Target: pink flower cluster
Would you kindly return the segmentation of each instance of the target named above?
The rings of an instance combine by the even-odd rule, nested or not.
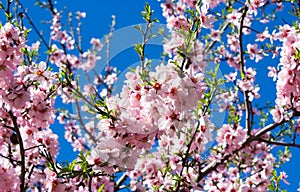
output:
[[[222,191],[266,191],[270,182],[269,178],[272,176],[273,165],[275,162],[275,158],[271,152],[271,148],[268,144],[258,141],[254,141],[251,145],[243,146],[247,138],[247,131],[239,125],[232,125],[224,124],[222,128],[218,130],[217,141],[218,145],[214,147],[212,154],[209,158],[218,162],[226,155],[233,153],[237,153],[221,163],[205,180],[204,189],[209,192]],[[254,134],[259,130],[253,130],[250,134]],[[264,135],[263,138],[267,139],[268,135]]]
[[[275,37],[274,39],[282,42],[282,45],[280,53],[280,62],[277,68],[280,70],[278,70],[271,68],[273,72],[269,75],[274,77],[275,80],[277,76],[276,89],[277,89],[276,107],[275,109],[271,110],[271,113],[275,122],[280,122],[284,119],[289,119],[289,116],[286,112],[290,110],[300,112],[300,77],[300,54],[299,50],[300,46],[299,42],[300,40],[299,30],[293,26],[285,25],[280,27],[278,32],[274,35]]]
[[[64,191],[69,192],[81,192],[90,191],[88,190],[96,191],[103,185],[104,185],[103,190],[107,192],[112,192],[114,191],[114,187],[113,182],[110,181],[109,177],[104,176],[100,177],[93,177],[90,184],[90,189],[87,185],[83,185],[82,181],[77,178],[79,177],[73,178],[71,178],[67,180],[62,179],[58,177],[56,173],[48,169],[45,170],[46,176],[46,177],[44,181],[44,189],[48,191],[55,192],[60,192]]]
[[[237,82],[237,84],[240,90],[244,91],[243,92],[247,91],[248,93],[249,100],[252,101],[255,97],[256,99],[260,97],[260,94],[257,92],[261,89],[259,87],[255,86],[254,81],[255,83],[255,79],[256,71],[255,72],[252,68],[247,68],[244,75],[246,76],[242,79],[238,79]]]
[[[37,63],[31,62],[21,65],[23,61],[22,49],[29,51],[38,48],[35,46],[31,47],[25,46],[26,41],[21,31],[10,23],[6,23],[0,30],[0,37],[1,51],[0,58],[1,62],[0,71],[1,76],[0,89],[1,121],[0,125],[1,129],[0,133],[1,139],[0,146],[1,156],[1,180],[6,183],[0,186],[6,186],[5,189],[12,191],[18,191],[20,182],[17,175],[27,170],[21,170],[20,162],[26,167],[31,169],[31,172],[26,172],[25,178],[25,183],[30,188],[35,188],[36,184],[42,185],[44,176],[43,169],[36,168],[45,164],[45,158],[40,155],[41,150],[45,150],[51,157],[55,158],[58,152],[58,136],[53,133],[49,127],[54,121],[54,100],[53,91],[57,86],[56,75],[48,70],[44,62]],[[21,161],[23,151],[25,156],[24,161]],[[20,141],[19,137],[23,138]]]
[[[61,23],[61,14],[57,13],[57,14],[53,16],[51,30],[51,39],[55,40],[56,41],[60,42],[60,44],[65,44],[68,49],[70,50],[74,49],[74,45],[75,41],[70,35],[69,36],[66,30],[62,31],[62,27],[60,21]]]
[[[223,151],[225,154],[229,154],[233,152],[235,150],[241,148],[242,145],[245,141],[247,134],[246,130],[241,127],[242,126],[237,125],[231,126],[233,125],[224,124],[223,127],[218,130],[217,136],[216,140],[220,146],[221,146]]]
[[[86,71],[92,70],[95,66],[97,61],[102,58],[96,54],[103,48],[103,46],[99,39],[92,38],[90,42],[93,47],[93,49],[81,53],[79,57],[73,54],[66,54],[63,48],[61,50],[57,45],[53,44],[51,49],[52,53],[50,57],[50,61],[60,67],[68,65],[72,66],[74,68],[80,68]],[[62,29],[61,22],[62,17],[60,13],[58,13],[53,16],[51,30],[51,39],[52,39],[58,42],[69,50],[74,50],[75,46],[75,39],[70,35],[69,35],[67,31]],[[80,18],[84,18],[85,14],[79,12],[77,15],[78,23],[80,20]],[[79,25],[78,28],[79,30]]]
[[[148,155],[144,155],[138,159],[134,169],[127,174],[131,179],[130,185],[132,190],[138,190],[136,189],[154,191],[154,186],[158,190],[172,190],[176,184],[175,175],[180,176],[184,182],[183,186],[189,187],[191,189],[200,189],[196,180],[197,178],[198,171],[200,167],[197,164],[188,168],[183,163],[183,159],[188,157],[193,158],[195,162],[201,163],[205,160],[201,156],[207,149],[207,144],[212,138],[211,132],[215,126],[208,120],[208,117],[201,117],[198,125],[194,123],[195,117],[189,117],[194,120],[186,122],[184,127],[180,129],[181,134],[176,134],[172,136],[165,134],[161,135],[158,142],[158,146],[154,152]],[[189,156],[182,156],[181,154],[187,150],[189,150]],[[194,136],[195,137],[188,148],[188,141]]]
[[[140,73],[140,69],[136,69],[136,72],[127,73],[126,87],[124,86],[120,96],[114,96],[107,98],[106,102],[109,108],[118,119],[110,122],[106,120],[100,121],[103,139],[96,147],[102,153],[106,153],[107,159],[102,155],[102,162],[105,161],[112,165],[126,166],[128,168],[133,168],[133,165],[126,165],[126,162],[131,163],[135,162],[139,155],[143,150],[150,150],[156,138],[165,137],[172,137],[180,130],[185,128],[188,121],[194,125],[193,121],[190,117],[191,110],[195,109],[199,100],[202,98],[203,94],[206,89],[206,85],[202,82],[203,75],[194,76],[186,74],[182,77],[179,76],[174,65],[170,64],[166,66],[162,65],[157,67],[155,72],[150,72],[147,83],[141,79]],[[136,154],[133,159],[128,159],[133,150]],[[108,146],[104,143],[112,143],[111,139],[115,140],[115,144]],[[116,154],[119,159],[117,162],[116,158]],[[127,147],[129,151],[125,152]],[[113,148],[110,146],[116,146]]]

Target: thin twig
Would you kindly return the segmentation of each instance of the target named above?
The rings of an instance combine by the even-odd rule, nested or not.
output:
[[[198,121],[196,129],[192,136],[190,141],[187,146],[187,150],[186,151],[182,162],[182,166],[181,171],[179,177],[180,178],[182,178],[183,171],[185,167],[188,160],[189,154],[189,152],[195,137],[200,125],[200,121]],[[181,180],[179,180],[175,191],[180,191],[180,184]]]
[[[85,132],[86,133],[87,133],[94,143],[98,143],[97,142],[95,138],[92,134],[92,133],[89,132],[84,124],[84,123],[82,119],[80,110],[77,98],[75,101],[75,105],[77,113],[78,120],[82,128]]]
[[[248,9],[248,8],[249,7],[245,6],[242,14],[241,19],[239,30],[239,39],[240,57],[241,61],[240,62],[240,72],[244,77],[245,75],[245,64],[244,60],[243,41],[243,36],[244,20],[246,16]],[[247,134],[250,135],[251,133],[251,129],[252,125],[251,124],[251,115],[252,111],[251,108],[251,103],[248,95],[249,91],[244,91],[243,94],[244,94],[246,117],[246,124]],[[246,78],[245,76],[244,78]]]
[[[20,0],[18,2],[18,3],[23,11],[24,14],[29,22],[33,29],[39,37],[45,46],[46,46],[47,50],[51,50],[51,48],[46,41],[39,31],[38,29],[31,18],[28,14],[26,10],[20,1]]]
[[[118,190],[119,190],[121,185],[128,177],[126,173],[124,173],[117,181],[115,187],[116,192]]]
[[[253,141],[258,140],[261,136],[270,131],[283,124],[287,122],[288,121],[284,120],[279,123],[274,123],[267,126],[266,126],[251,136],[248,135],[247,139],[244,141],[240,148],[239,148],[235,150],[230,154],[225,155],[221,160],[215,160],[211,162],[203,168],[202,167],[201,172],[199,176],[199,181],[205,177],[206,175],[210,173],[214,170],[216,170],[217,167],[227,161],[230,157],[238,152],[244,148],[248,145]]]
[[[286,146],[300,148],[300,144],[293,143],[289,143],[278,141],[265,140],[265,139],[260,138],[256,140],[269,144],[271,144],[281,146]]]

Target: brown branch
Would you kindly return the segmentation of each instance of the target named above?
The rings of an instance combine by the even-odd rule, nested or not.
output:
[[[182,178],[183,171],[185,167],[187,162],[188,162],[189,152],[195,137],[200,125],[200,121],[198,120],[197,126],[195,131],[192,136],[190,141],[187,146],[187,150],[186,151],[183,159],[181,171],[179,177],[180,178]],[[181,180],[179,180],[175,191],[180,191],[180,184]]]
[[[116,191],[120,190],[120,187],[121,185],[128,177],[126,173],[125,173],[117,180],[115,188]]]
[[[14,128],[15,133],[16,131],[19,146],[20,150],[21,162],[20,161],[21,167],[20,182],[20,192],[24,192],[26,191],[25,186],[25,175],[26,171],[25,166],[25,151],[24,147],[23,142],[20,131],[19,132],[19,127],[17,123],[17,119],[10,110],[8,113],[10,116],[12,120]]]
[[[192,144],[200,126],[200,120],[198,120],[197,126],[195,131],[192,136],[190,141],[187,146],[187,150],[183,159],[182,168],[180,174],[180,178],[182,177],[184,167],[185,167],[188,160],[188,156],[189,154],[190,148]],[[210,96],[208,104],[206,105],[203,112],[203,115],[204,117],[207,112],[214,96],[215,96],[215,93],[217,88],[216,88],[211,91],[211,96]],[[180,189],[180,179],[178,183],[178,184],[176,188],[176,191],[179,191]]]
[[[259,34],[263,32],[261,32],[255,29],[248,26],[243,26],[243,28],[246,28],[254,32]]]
[[[244,60],[243,41],[243,36],[244,20],[246,16],[248,9],[248,8],[249,7],[245,6],[242,14],[241,19],[239,30],[239,39],[240,57],[241,61],[240,62],[240,73],[243,75],[241,76],[245,76],[245,64]],[[250,100],[248,95],[249,91],[244,91],[243,93],[244,95],[246,116],[246,124],[247,134],[250,135],[251,133],[251,126],[252,128],[251,121],[251,115],[252,109]]]
[[[68,88],[69,88],[73,91],[73,95],[74,94],[80,98],[85,102],[92,107],[93,107],[97,110],[95,111],[100,114],[105,116],[109,116],[109,117],[114,119],[109,113],[104,111],[98,107],[98,106],[87,99],[85,97],[81,92],[74,87],[68,78],[67,77]]]
[[[48,0],[49,5],[48,3],[48,8],[51,12],[53,16],[54,15],[56,14],[56,9],[55,11],[54,5],[52,1],[53,0]]]
[[[44,144],[42,144],[34,146],[24,149],[26,151],[36,148],[40,147],[44,147]]]
[[[47,50],[51,50],[51,48],[48,44],[45,39],[39,31],[39,30],[36,26],[31,18],[27,12],[27,11],[21,3],[20,1],[21,0],[17,1],[17,3],[21,8],[22,9],[25,16],[29,22],[29,23],[32,27],[35,32],[39,37],[45,46],[46,46]]]
[[[12,159],[11,154],[9,157],[5,156],[2,154],[0,154],[0,157],[4,158],[10,161],[10,163],[14,164],[14,163],[18,165],[20,164],[20,162],[14,159]]]
[[[97,142],[96,138],[93,136],[91,132],[90,133],[88,129],[87,131],[87,129],[82,119],[82,118],[78,102],[77,98],[75,101],[75,105],[77,114],[77,118],[79,122],[79,123],[84,131],[85,131],[86,135],[87,133],[88,135],[92,141],[96,144]]]
[[[253,141],[258,140],[261,136],[270,131],[283,124],[287,122],[288,121],[284,120],[279,123],[274,123],[264,127],[253,135],[248,135],[248,136],[245,141],[241,146],[241,147],[235,150],[230,154],[225,155],[221,160],[215,160],[211,162],[203,168],[200,172],[199,179],[198,179],[199,181],[205,177],[206,175],[210,173],[214,170],[216,170],[217,167],[227,161],[228,159],[251,143]]]
[[[267,140],[260,138],[257,139],[257,140],[265,143],[270,144],[281,146],[285,146],[292,147],[300,148],[300,144],[292,143],[288,143],[279,141],[275,141]]]

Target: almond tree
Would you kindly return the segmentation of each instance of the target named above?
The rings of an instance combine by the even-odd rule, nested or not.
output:
[[[278,173],[278,168],[291,158],[290,147],[300,148],[298,136],[300,132],[300,88],[300,44],[299,17],[300,1],[250,0],[246,1],[222,0],[211,1],[171,0],[160,2],[167,27],[166,31],[161,30],[156,34],[153,29],[159,22],[149,4],[145,5],[141,15],[147,25],[134,27],[141,33],[142,41],[135,44],[134,49],[140,59],[140,65],[126,74],[126,79],[120,94],[112,94],[118,71],[109,63],[110,55],[109,48],[116,21],[112,16],[111,30],[102,43],[97,37],[90,40],[91,48],[85,51],[82,47],[81,25],[86,12],[67,13],[57,10],[56,3],[51,0],[35,2],[52,16],[49,36],[41,34],[20,0],[1,3],[0,7],[6,20],[0,29],[0,105],[0,131],[0,185],[2,191],[115,191],[123,189],[136,191],[277,191],[284,189],[284,183],[289,184],[285,171]],[[59,164],[56,159],[59,149],[58,137],[51,129],[56,117],[65,128],[65,137],[80,154],[72,162]],[[266,85],[257,83],[259,68],[269,69],[264,78],[272,78],[276,86],[276,99],[269,104],[260,102],[260,92]],[[163,36],[164,59],[153,71],[151,58],[146,57],[146,45],[157,35]],[[103,72],[95,70],[101,51],[106,51],[107,63]],[[227,113],[221,125],[214,122],[213,117],[219,113]],[[31,33],[36,33],[41,40],[31,44],[29,37]],[[54,106],[57,97],[67,104],[56,110]],[[75,75],[81,69],[88,82],[82,86],[82,76]],[[290,14],[289,19],[276,26],[283,14]],[[276,59],[272,64],[265,64],[271,57]],[[69,104],[74,105],[75,111],[70,111]],[[220,76],[220,69],[224,75]]]

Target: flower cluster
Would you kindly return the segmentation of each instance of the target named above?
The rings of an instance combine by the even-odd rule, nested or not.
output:
[[[269,75],[277,79],[276,86],[277,91],[276,107],[275,109],[271,110],[272,115],[275,122],[280,122],[284,119],[290,119],[289,115],[284,112],[290,110],[296,112],[300,112],[300,96],[299,83],[300,85],[299,76],[300,76],[299,69],[300,69],[299,60],[300,59],[299,50],[300,46],[298,42],[300,38],[299,32],[294,26],[285,25],[280,27],[278,32],[274,34],[275,38],[273,39],[281,41],[283,45],[282,45],[280,53],[280,62],[278,66],[278,74],[276,69],[271,68],[273,73]]]
[[[45,158],[39,154],[42,148],[50,157],[55,158],[58,153],[58,137],[49,127],[54,121],[54,102],[53,91],[57,85],[56,75],[48,70],[45,62],[36,63],[32,62],[21,65],[23,61],[23,53],[36,49],[36,46],[31,47],[25,46],[26,40],[23,31],[9,23],[7,23],[0,29],[1,53],[0,59],[2,64],[0,69],[1,77],[0,97],[1,113],[1,142],[0,144],[1,156],[6,158],[1,159],[1,165],[2,177],[5,177],[3,186],[8,190],[14,191],[18,190],[21,182],[16,175],[20,174],[24,174],[26,186],[34,188],[35,184],[42,185],[42,179],[44,174],[43,169],[36,168],[45,164]],[[25,173],[23,166],[28,168],[31,167],[31,172]]]
[[[101,58],[99,52],[105,47],[97,37],[90,40],[90,49],[82,50],[80,29],[81,19],[86,17],[85,12],[76,12],[75,23],[71,14],[69,16],[70,32],[64,24],[62,13],[57,11],[50,0],[40,6],[49,8],[53,16],[50,29],[50,44],[46,45],[48,56],[47,60],[41,62],[38,54],[40,45],[38,41],[28,47],[26,40],[28,33],[22,25],[7,23],[0,27],[0,182],[6,191],[115,191],[126,188],[136,191],[263,191],[270,189],[279,192],[281,183],[289,184],[287,173],[282,170],[278,175],[275,169],[291,157],[288,148],[275,159],[273,145],[299,147],[298,141],[300,116],[300,65],[300,33],[298,24],[290,25],[286,24],[271,33],[267,27],[260,32],[256,27],[255,21],[266,24],[273,19],[274,14],[265,14],[269,8],[275,12],[283,9],[283,5],[281,1],[251,0],[244,2],[217,0],[166,0],[161,5],[170,35],[164,37],[164,55],[169,57],[153,70],[150,70],[151,60],[146,59],[145,46],[154,35],[152,28],[157,19],[151,19],[153,12],[147,3],[141,15],[148,24],[144,32],[141,26],[137,27],[144,37],[142,43],[134,44],[142,65],[127,73],[125,83],[120,94],[112,95],[113,87],[117,80],[117,69],[107,64],[103,72],[96,70],[96,64]],[[276,83],[276,103],[270,112],[268,106],[254,107],[260,97],[257,74],[260,70],[255,67],[271,53],[274,58],[280,54],[280,62],[278,66],[269,66],[269,75]],[[68,163],[60,164],[56,162],[58,151],[58,137],[49,126],[54,123],[56,113],[59,123],[65,126],[65,139],[71,143],[74,151],[80,151],[78,158]],[[74,113],[63,109],[56,111],[54,105],[58,95],[64,104],[73,104]],[[109,57],[109,44],[112,37],[115,24],[115,17],[113,17],[111,31],[105,38],[107,49],[107,57]],[[19,21],[19,15],[14,19],[10,19],[9,8],[12,2],[10,0],[6,11],[1,3],[0,9],[5,11],[8,21]],[[219,69],[222,65],[230,71],[223,77],[219,77]],[[219,116],[219,112],[228,112],[220,122],[214,122]],[[290,120],[294,123],[285,128],[279,126]],[[54,73],[47,64],[56,64]],[[273,117],[274,122],[268,125],[269,121],[269,112]],[[87,82],[81,87],[82,76],[86,77]],[[78,76],[74,73],[81,70],[84,75]],[[294,14],[299,16],[299,10],[293,9]],[[16,1],[16,12],[21,7]],[[214,103],[219,105],[220,109],[215,109]]]
[[[182,77],[179,76],[174,65],[170,64],[166,66],[163,65],[156,67],[156,71],[149,74],[148,83],[144,82],[141,78],[139,68],[134,72],[127,73],[126,87],[125,85],[120,95],[107,98],[107,105],[109,109],[113,111],[118,120],[105,124],[101,126],[107,138],[114,138],[119,143],[114,147],[123,151],[128,146],[137,150],[150,150],[152,147],[156,138],[164,137],[173,137],[179,130],[184,129],[188,122],[194,123],[190,116],[190,112],[197,106],[198,102],[203,96],[203,94],[206,89],[205,83],[202,82],[203,76],[199,73],[197,77],[186,74]],[[109,141],[104,139],[99,145],[100,146]],[[102,159],[110,163],[115,164],[115,159],[111,163],[108,159]]]

